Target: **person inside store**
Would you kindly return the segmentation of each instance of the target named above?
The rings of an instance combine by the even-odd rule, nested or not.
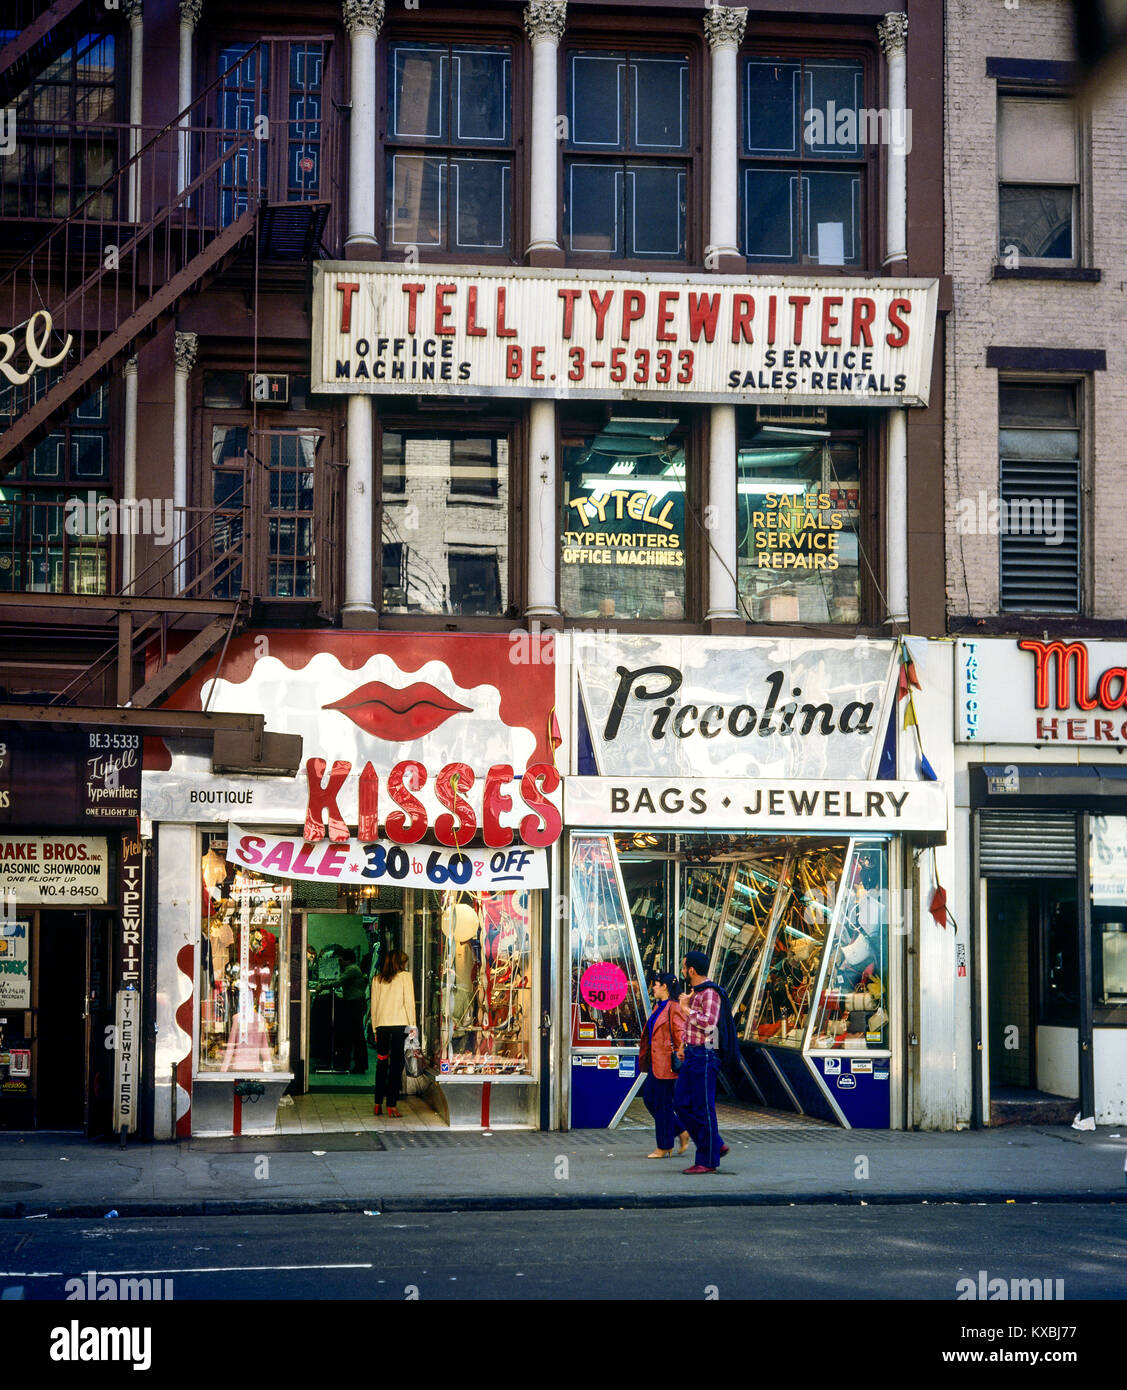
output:
[[[371,1020],[377,1051],[373,1113],[378,1116],[383,1113],[382,1107],[386,1103],[388,1115],[397,1118],[402,1117],[397,1107],[404,1065],[405,1042],[407,1029],[416,1026],[415,999],[408,955],[399,951],[387,952],[382,968],[372,982],[371,1001]]]
[[[675,977],[667,973],[651,973],[648,984],[655,1003],[642,1034],[639,1066],[647,1074],[642,1089],[643,1102],[654,1120],[657,1148],[646,1157],[652,1159],[666,1158],[672,1154],[674,1138],[677,1132],[673,1104],[677,1072],[684,1058],[683,1036],[685,1024],[680,1012],[674,1005],[680,993],[680,987]],[[686,1152],[690,1138],[688,1131],[681,1131],[679,1153]]]
[[[368,994],[368,977],[357,963],[355,950],[345,948],[341,953],[341,973],[337,981],[340,992],[340,1010],[342,1021],[338,1034],[337,1047],[338,1054],[334,1064],[338,1070],[349,1070],[353,1073],[367,1073],[369,1062],[364,1026],[364,1007]]]
[[[682,973],[690,986],[671,1007],[679,1009],[685,1019],[684,1062],[678,1074],[674,1094],[674,1109],[677,1122],[692,1136],[696,1146],[695,1163],[683,1171],[686,1175],[713,1173],[728,1150],[719,1133],[715,1105],[719,1044],[720,1011],[724,1004],[719,990],[707,977],[709,958],[704,952],[695,950],[687,953],[682,963]]]

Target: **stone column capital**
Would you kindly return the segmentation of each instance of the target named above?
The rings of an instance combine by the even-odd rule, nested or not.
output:
[[[194,30],[198,25],[202,17],[203,5],[203,0],[179,0],[179,10],[181,23],[186,24]]]
[[[530,41],[549,40],[558,45],[562,41],[566,26],[566,0],[528,0],[523,13],[523,21]]]
[[[175,336],[174,354],[175,360],[175,370],[186,375],[190,374],[195,364],[198,351],[198,335],[193,332],[186,332],[176,331]]]
[[[746,27],[749,9],[715,5],[709,5],[705,12],[703,21],[707,39],[711,50],[727,46],[738,47],[742,41]]]
[[[123,376],[136,376],[138,369],[138,359],[136,355],[128,357],[124,363],[122,368]]]
[[[143,18],[143,0],[122,0],[122,11],[126,19],[131,23],[141,23]]]
[[[343,23],[350,36],[366,31],[378,34],[385,17],[385,0],[342,0]]]
[[[895,55],[903,55],[906,49],[906,39],[908,27],[908,14],[903,12],[888,12],[876,27],[882,51],[887,59]]]

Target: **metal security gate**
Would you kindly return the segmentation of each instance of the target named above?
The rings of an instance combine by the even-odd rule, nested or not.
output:
[[[1066,812],[1018,812],[984,811],[979,814],[979,870],[984,877],[1075,877],[1077,870],[1077,834],[1076,815]]]

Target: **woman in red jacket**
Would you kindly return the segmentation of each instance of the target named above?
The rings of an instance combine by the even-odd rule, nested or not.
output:
[[[654,1008],[646,1023],[641,1041],[640,1068],[647,1073],[642,1090],[643,1102],[655,1121],[657,1148],[646,1157],[653,1159],[664,1158],[672,1155],[676,1126],[673,1105],[673,1098],[676,1076],[672,1056],[683,1058],[684,1021],[679,1011],[669,1005],[680,994],[680,987],[672,973],[659,973],[650,977],[650,986],[654,1001]],[[688,1146],[690,1135],[686,1132],[681,1132],[679,1153],[684,1153]]]

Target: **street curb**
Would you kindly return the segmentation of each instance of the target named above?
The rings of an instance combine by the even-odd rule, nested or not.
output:
[[[514,1195],[275,1200],[207,1199],[187,1202],[51,1203],[0,1203],[0,1219],[105,1219],[107,1210],[115,1210],[119,1219],[150,1217],[307,1215],[545,1211],[550,1210],[650,1210],[700,1207],[868,1206],[935,1205],[1127,1204],[1127,1192],[1028,1192],[1010,1196],[995,1192],[897,1192],[862,1195],[855,1191],[784,1194],[724,1192],[710,1188],[694,1192],[526,1196]]]

